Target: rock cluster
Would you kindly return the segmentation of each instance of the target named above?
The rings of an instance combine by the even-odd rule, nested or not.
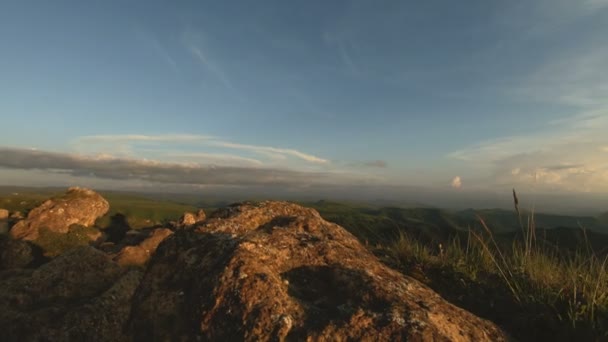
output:
[[[107,213],[109,209],[109,204],[102,196],[92,190],[75,187],[69,189],[65,195],[45,201],[43,204],[30,211],[26,219],[18,222],[11,228],[10,233],[13,238],[27,240],[37,240],[41,228],[45,228],[52,232],[59,233],[67,233],[72,225],[80,225],[86,227],[92,226],[98,218]]]
[[[285,202],[240,203],[217,211],[207,218],[203,210],[196,214],[186,213],[180,221],[176,231],[165,228],[142,230],[134,234],[121,234],[119,242],[106,242],[111,248],[102,250],[89,246],[74,248],[40,265],[35,245],[30,242],[38,237],[40,228],[47,227],[55,233],[68,233],[72,224],[88,227],[108,211],[108,202],[91,190],[76,188],[61,197],[49,200],[34,210],[10,231],[11,237],[0,237],[0,328],[3,340],[50,341],[78,340],[109,341],[169,340],[186,341],[273,341],[296,340],[319,341],[333,340],[394,341],[504,341],[508,337],[495,325],[449,303],[427,287],[383,264],[342,227],[326,221],[314,210]]]
[[[34,270],[29,269],[15,270],[10,274],[3,273],[0,282],[0,328],[3,340],[10,341],[113,341],[130,340],[123,332],[123,326],[128,319],[131,306],[131,298],[140,281],[143,272],[135,269],[125,269],[112,262],[107,255],[90,247],[81,247],[60,256]]]

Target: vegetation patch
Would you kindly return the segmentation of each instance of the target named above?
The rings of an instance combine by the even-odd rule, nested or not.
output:
[[[135,229],[139,229],[164,224],[170,221],[176,221],[185,211],[195,212],[199,209],[194,206],[189,204],[185,204],[169,201],[160,201],[137,196],[117,193],[105,193],[101,192],[102,196],[110,203],[110,211],[96,222],[97,227],[105,228],[111,226],[112,222],[111,218],[117,214],[121,214],[125,216],[130,228]]]
[[[323,217],[344,227],[363,242],[384,262],[424,283],[455,304],[498,324],[519,340],[530,341],[546,340],[555,341],[608,341],[608,236],[603,234],[602,217],[598,219],[536,214],[533,210],[521,210],[514,192],[515,213],[502,210],[471,210],[452,212],[429,208],[377,208],[322,201],[306,205],[316,208]]]
[[[88,245],[91,241],[91,236],[95,236],[100,233],[96,228],[90,227],[86,227],[79,225],[72,225],[67,233],[57,233],[45,228],[40,229],[38,239],[32,242],[39,246],[44,252],[44,256],[49,257],[54,257],[74,248]]]

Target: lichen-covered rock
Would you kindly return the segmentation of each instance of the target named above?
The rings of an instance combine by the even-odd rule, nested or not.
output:
[[[243,204],[219,210],[195,230],[178,231],[159,246],[133,299],[129,332],[134,340],[232,340],[258,341],[283,340],[335,341],[355,340],[378,341],[502,341],[507,338],[497,326],[450,304],[424,285],[382,264],[349,233],[339,226],[323,220],[316,211],[285,202],[263,202],[259,204]]]
[[[43,204],[34,209],[29,212],[27,219],[17,222],[9,232],[15,239],[34,240],[38,238],[40,229],[45,228],[54,233],[67,233],[71,225],[78,225],[86,227],[92,226],[98,218],[106,214],[109,209],[109,204],[101,195],[89,189],[75,187],[69,189],[65,195],[45,201]]]
[[[4,341],[114,341],[127,340],[123,332],[123,325],[127,322],[130,309],[130,301],[142,275],[140,270],[125,270],[109,259],[105,254],[90,247],[82,247],[62,255],[34,270],[20,270],[9,273],[4,272],[0,278],[0,330]]]
[[[28,242],[19,240],[15,240],[5,235],[0,237],[0,270],[29,267],[37,260],[41,259],[41,255],[40,251],[37,251],[34,245]]]
[[[131,246],[125,246],[115,258],[119,265],[124,266],[136,265],[139,266],[146,264],[150,257],[156,250],[158,246],[162,241],[173,233],[170,229],[162,228],[154,230],[151,235],[142,241],[139,245]]]

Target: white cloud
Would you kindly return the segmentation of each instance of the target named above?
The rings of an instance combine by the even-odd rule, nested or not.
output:
[[[595,111],[593,115],[581,114],[559,122],[553,122],[546,130],[531,134],[509,137],[484,142],[450,153],[449,157],[459,160],[473,170],[487,170],[487,175],[481,175],[477,172],[479,179],[486,177],[485,186],[489,188],[518,186],[519,187],[533,187],[540,190],[596,192],[608,192],[608,159],[605,154],[608,150],[608,137],[605,133],[608,129],[608,112]]]
[[[282,186],[354,184],[358,184],[367,179],[356,174],[325,172],[308,172],[277,168],[247,167],[204,165],[190,162],[180,163],[138,158],[117,158],[110,156],[93,156],[78,154],[0,147],[0,168],[4,168],[16,170],[43,170],[52,174],[61,174],[71,177],[85,177],[109,180],[130,180],[169,184],[196,184],[244,186],[255,185],[278,185]]]
[[[212,136],[204,135],[180,134],[146,135],[126,134],[124,135],[104,135],[84,136],[75,140],[73,145],[80,153],[90,153],[105,154],[109,150],[116,152],[122,157],[131,157],[139,155],[143,152],[150,153],[161,159],[181,156],[182,159],[188,157],[208,160],[216,163],[220,161],[224,164],[235,163],[244,163],[259,165],[264,164],[264,159],[274,166],[288,166],[293,165],[293,158],[309,163],[319,165],[328,165],[329,160],[293,149],[237,143],[221,140]],[[238,150],[250,155],[239,155],[223,153],[212,153],[203,149],[223,149]],[[251,153],[262,158],[250,158]],[[175,148],[183,148],[176,152]],[[170,145],[172,150],[166,149]],[[145,148],[140,145],[146,144]]]
[[[452,180],[451,184],[452,188],[459,189],[462,187],[462,181],[460,176],[455,176]]]
[[[274,147],[251,145],[242,144],[234,143],[223,141],[211,141],[210,145],[233,149],[244,150],[253,152],[258,153],[273,153],[281,155],[289,155],[313,163],[318,163],[323,164],[328,163],[328,160],[321,158],[295,150],[291,149],[287,149]]]

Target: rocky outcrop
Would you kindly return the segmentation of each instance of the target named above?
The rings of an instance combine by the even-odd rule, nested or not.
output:
[[[178,222],[178,226],[181,227],[191,226],[195,224],[196,222],[196,220],[194,214],[190,212],[185,212],[180,218]]]
[[[30,211],[26,219],[18,222],[10,229],[10,233],[15,239],[34,240],[38,238],[40,229],[45,228],[54,233],[67,233],[72,225],[78,225],[86,227],[92,226],[98,218],[107,213],[109,209],[109,204],[102,196],[92,190],[77,187],[68,189],[65,195],[45,201],[43,204]]]
[[[189,212],[185,212],[180,218],[177,224],[178,229],[179,228],[184,228],[191,227],[197,224],[206,220],[206,215],[203,209],[199,209],[196,214]]]
[[[501,341],[507,338],[495,325],[450,304],[424,285],[382,264],[349,233],[339,226],[323,220],[316,211],[285,202],[264,202],[259,204],[241,204],[218,211],[195,230],[180,230],[162,243],[151,260],[143,280],[134,297],[128,331],[135,340],[241,340],[252,341],[287,340],[452,341]]]
[[[195,219],[196,219],[196,223],[198,223],[202,222],[206,220],[206,214],[204,210],[203,209],[199,209],[196,214]]]
[[[64,254],[34,270],[27,269],[23,270],[5,271],[0,275],[0,330],[4,341],[113,341],[130,340],[123,333],[123,326],[128,319],[131,298],[142,276],[140,270],[125,270],[109,259],[105,254],[90,247],[83,247]]]
[[[9,217],[9,211],[5,209],[0,208],[0,220],[7,220]]]
[[[149,237],[145,239],[138,245],[124,247],[115,258],[119,265],[124,266],[141,266],[147,263],[150,257],[156,250],[158,246],[162,241],[173,233],[170,229],[162,228],[154,230]]]

